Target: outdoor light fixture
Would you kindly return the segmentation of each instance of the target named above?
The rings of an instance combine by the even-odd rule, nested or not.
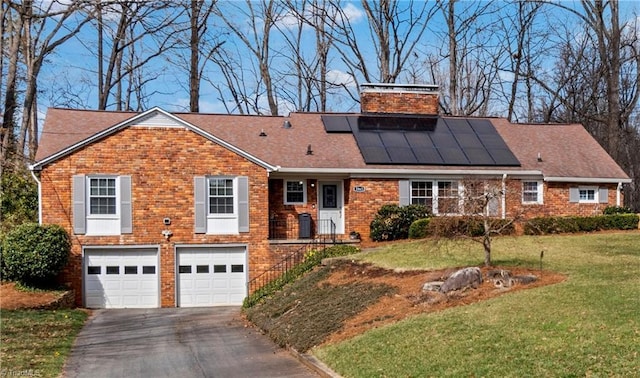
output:
[[[313,153],[310,143],[307,148],[306,155],[313,155]]]

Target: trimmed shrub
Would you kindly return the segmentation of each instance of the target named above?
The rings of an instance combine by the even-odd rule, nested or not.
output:
[[[409,235],[409,229],[412,223],[417,220],[428,217],[430,215],[427,207],[423,205],[410,205],[406,206],[390,205],[383,205],[380,209],[370,225],[370,236],[372,240],[377,241],[407,239]]]
[[[283,288],[287,284],[292,282],[321,263],[323,259],[332,257],[345,256],[359,252],[358,248],[348,245],[336,245],[322,250],[313,250],[307,253],[301,263],[296,265],[281,276],[255,291],[246,298],[243,303],[243,308],[248,308],[252,307],[258,303],[263,299],[272,295]]]
[[[428,226],[431,218],[424,218],[416,220],[412,223],[409,229],[408,237],[411,239],[420,239],[424,238],[428,236]]]
[[[451,216],[449,217],[433,217],[429,223],[427,232],[431,235],[450,238],[459,236],[476,237],[485,235],[484,218],[480,217],[460,216]],[[490,218],[488,220],[490,224],[490,230],[494,230],[493,234],[498,233],[502,235],[510,235],[515,233],[515,228],[511,219]]]
[[[2,258],[4,266],[5,279],[16,281],[26,286],[37,287],[45,287],[53,284],[53,280],[67,263],[71,246],[69,238],[65,230],[57,225],[41,225],[34,223],[26,223],[15,228],[4,237],[2,249]]]
[[[638,228],[639,216],[635,214],[621,213],[617,213],[613,215],[608,215],[585,217],[539,217],[528,220],[524,225],[524,233],[527,235],[536,235],[566,233],[585,232],[590,232],[604,230],[628,230]]]
[[[628,207],[614,206],[609,206],[604,209],[603,214],[605,215],[626,214],[631,214],[633,213],[632,209]]]

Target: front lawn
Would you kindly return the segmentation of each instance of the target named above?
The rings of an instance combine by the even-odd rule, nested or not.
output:
[[[0,356],[2,376],[23,376],[56,377],[60,376],[64,362],[70,351],[75,337],[84,324],[88,314],[81,310],[0,310]]]
[[[629,233],[495,238],[492,259],[496,265],[538,268],[543,250],[543,268],[566,274],[569,279],[559,284],[515,292],[471,305],[452,308],[440,312],[418,315],[392,325],[377,329],[341,343],[314,348],[311,352],[344,377],[509,376],[634,376],[640,369],[640,232]],[[431,241],[393,244],[374,252],[358,255],[362,260],[390,267],[409,269],[423,269],[482,264],[483,256],[480,244],[453,242],[436,245]]]

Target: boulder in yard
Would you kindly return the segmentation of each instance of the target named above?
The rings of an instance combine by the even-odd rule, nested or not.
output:
[[[440,288],[440,292],[445,293],[470,287],[476,288],[483,282],[481,270],[477,267],[469,267],[457,271],[447,278]]]

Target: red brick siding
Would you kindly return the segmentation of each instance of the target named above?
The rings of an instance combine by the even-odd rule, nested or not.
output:
[[[522,181],[518,180],[508,180],[507,199],[507,216],[512,216],[520,214],[524,219],[543,216],[588,216],[601,215],[604,209],[609,206],[616,206],[617,184],[600,184],[543,182],[543,205],[531,204],[522,204]],[[608,188],[608,196],[607,203],[575,203],[569,202],[569,188],[579,186],[586,186],[604,188]]]
[[[175,307],[175,244],[213,244],[240,243],[248,245],[249,279],[254,277],[280,259],[270,252],[268,242],[268,180],[266,171],[261,167],[218,145],[188,130],[180,128],[154,128],[132,127],[118,132],[98,142],[85,147],[78,151],[47,166],[41,173],[43,223],[60,223],[72,236],[72,256],[61,277],[62,281],[69,283],[76,293],[76,302],[81,305],[82,285],[81,256],[82,246],[160,245],[160,263],[161,307]],[[133,233],[116,236],[96,236],[74,235],[71,224],[71,191],[72,177],[76,174],[99,174],[132,175]],[[194,233],[194,219],[193,180],[196,175],[218,175],[249,176],[250,232],[237,235],[207,235]],[[168,243],[160,232],[166,228],[171,229],[173,234]],[[163,224],[164,217],[171,217],[172,224],[167,227]]]
[[[406,92],[368,92],[366,91],[361,93],[361,113],[388,113],[411,114],[438,115],[438,95],[435,93],[428,93],[418,92],[414,93]]]

